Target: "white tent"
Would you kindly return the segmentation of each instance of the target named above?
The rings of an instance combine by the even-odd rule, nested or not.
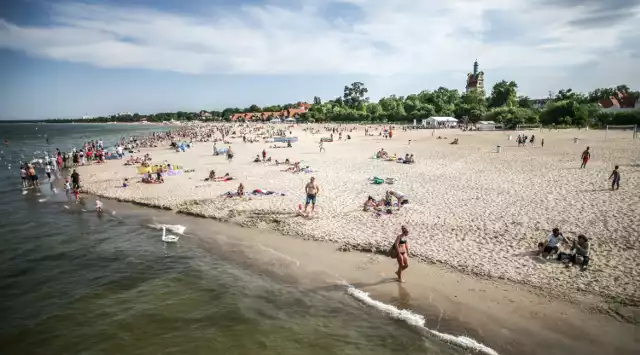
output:
[[[496,129],[496,123],[493,121],[478,121],[476,124],[477,129],[480,131],[492,131]]]
[[[289,123],[291,122],[295,123],[296,121],[296,119],[292,117],[288,117],[290,118],[286,118],[285,121],[285,122]]]
[[[441,126],[448,127],[452,127],[457,126],[458,122],[458,120],[452,117],[431,117],[427,119],[427,122],[430,126],[435,127]]]
[[[282,123],[282,120],[278,118],[272,118],[270,121],[270,123]]]

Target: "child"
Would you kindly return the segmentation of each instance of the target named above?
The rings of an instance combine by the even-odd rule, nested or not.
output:
[[[102,202],[98,200],[96,200],[96,211],[98,212],[102,212]]]
[[[64,185],[66,194],[68,199],[70,200],[71,198],[71,187],[70,183],[68,179],[65,179],[65,183]]]
[[[125,178],[123,183],[123,187],[125,188],[129,185],[129,181],[128,178]]]
[[[79,203],[80,202],[79,189],[74,189],[73,192],[74,196],[75,194],[75,199],[76,203]]]
[[[619,188],[620,176],[620,172],[618,171],[619,167],[620,166],[616,165],[609,178],[610,179],[612,179],[611,191],[615,190],[613,189],[618,190]]]

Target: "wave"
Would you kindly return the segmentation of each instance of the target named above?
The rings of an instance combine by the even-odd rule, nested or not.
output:
[[[430,329],[425,326],[425,320],[424,316],[415,313],[409,310],[403,310],[399,309],[394,306],[372,299],[369,294],[352,286],[347,284],[347,294],[364,304],[375,308],[385,313],[393,318],[401,320],[411,325],[419,328],[431,335],[445,342],[465,349],[489,355],[500,355],[496,351],[478,342],[471,338],[464,336],[457,336],[440,332]]]
[[[163,227],[170,231],[174,232],[175,233],[184,235],[186,228],[187,227],[180,225],[159,224],[155,223],[157,224],[149,224],[147,225],[148,227],[161,230]]]

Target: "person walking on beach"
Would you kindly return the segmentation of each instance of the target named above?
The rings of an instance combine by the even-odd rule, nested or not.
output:
[[[325,143],[321,140],[320,139],[319,148],[320,152],[326,151],[325,150],[323,145]]]
[[[396,257],[398,264],[398,270],[395,272],[398,277],[398,282],[404,282],[402,275],[403,271],[407,269],[408,267],[409,248],[408,247],[408,236],[409,232],[406,226],[401,226],[401,234],[397,236],[394,245],[396,252]]]
[[[582,160],[582,163],[580,167],[581,168],[586,168],[586,166],[591,156],[590,151],[590,147],[588,146],[585,151],[584,150],[581,156]]]
[[[613,179],[612,180],[611,190],[613,191],[614,189],[617,190],[619,189],[620,177],[619,167],[620,166],[616,165],[609,178],[609,180]]]
[[[315,181],[315,177],[311,177],[309,183],[306,184],[305,188],[306,196],[306,200],[305,204],[304,213],[307,213],[307,210],[310,203],[312,205],[311,210],[312,214],[314,211],[317,197],[318,193],[319,195],[320,189],[318,185]]]
[[[51,181],[51,163],[48,162],[45,166],[45,172],[48,178],[48,181]]]
[[[541,146],[543,149],[544,145],[544,138],[542,138],[541,141]]]
[[[234,155],[232,150],[231,146],[229,146],[227,152],[227,158],[229,162],[231,162],[233,158]]]

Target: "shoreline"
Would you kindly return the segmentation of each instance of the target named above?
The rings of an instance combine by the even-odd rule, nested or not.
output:
[[[620,354],[632,354],[639,341],[632,336],[638,327],[601,313],[593,312],[586,302],[578,303],[555,299],[547,295],[542,295],[534,289],[503,280],[482,279],[438,266],[414,262],[408,271],[407,282],[402,284],[392,280],[395,261],[387,257],[369,253],[346,253],[338,251],[339,246],[334,243],[309,241],[268,230],[242,227],[238,225],[125,202],[105,202],[105,208],[119,211],[117,216],[124,218],[136,211],[157,223],[187,226],[184,243],[197,243],[207,250],[211,249],[220,254],[238,253],[239,260],[290,282],[294,280],[300,287],[341,292],[368,307],[377,307],[362,301],[362,293],[354,295],[343,282],[367,294],[370,299],[404,310],[411,310],[411,314],[391,314],[381,309],[381,316],[397,318],[410,324],[423,316],[425,320],[425,328],[461,340],[468,337],[502,354],[564,354],[571,351],[578,351],[584,354],[599,354],[606,352]],[[547,345],[554,342],[553,352]]]
[[[595,313],[607,316],[619,322],[636,325],[640,323],[640,308],[634,304],[628,304],[621,300],[611,300],[596,294],[585,292],[575,293],[569,296],[560,292],[551,292],[554,297],[587,310],[590,313]],[[166,211],[178,215],[212,221],[230,226],[237,227],[254,232],[266,230],[254,225],[248,225],[241,220],[233,220],[233,218],[222,218],[191,211],[175,210],[165,205],[155,204],[151,202],[144,202],[122,198],[114,198],[98,193],[89,193],[89,195],[105,200],[134,205],[141,208],[146,208],[161,211]],[[420,264],[430,267],[438,268],[442,273],[453,273],[472,278],[480,282],[499,282],[508,287],[524,291],[536,297],[550,298],[549,292],[538,287],[503,278],[493,278],[481,273],[465,273],[450,265],[436,262],[419,260]],[[382,258],[388,258],[384,249],[376,248],[360,248],[348,247],[334,242],[310,238],[302,238],[298,235],[285,234],[276,229],[267,228],[268,233],[276,233],[286,237],[291,237],[314,243],[321,243],[335,248],[336,253],[372,254]]]
[[[626,204],[618,218],[602,220],[601,210],[611,202],[592,181],[609,173],[610,163],[593,161],[594,168],[578,175],[576,170],[561,167],[574,159],[575,150],[587,145],[595,146],[608,158],[622,164],[620,158],[640,152],[632,142],[621,146],[612,137],[604,142],[596,131],[544,132],[548,144],[544,149],[505,147],[502,156],[494,153],[495,142],[505,142],[503,132],[461,132],[454,130],[439,130],[439,134],[460,138],[465,146],[451,146],[419,131],[397,133],[407,136],[393,141],[375,137],[354,137],[353,141],[329,143],[330,153],[319,155],[314,142],[326,133],[315,136],[297,131],[301,141],[289,149],[270,149],[266,143],[243,144],[231,139],[238,156],[232,164],[210,154],[210,143],[198,143],[185,154],[162,148],[142,148],[142,153],[151,153],[155,162],[166,160],[197,172],[168,178],[165,184],[133,184],[126,189],[118,188],[123,178],[136,178],[135,168],[122,166],[122,161],[109,161],[105,167],[86,166],[80,168],[84,190],[98,196],[249,227],[272,230],[303,239],[337,243],[342,251],[354,250],[380,252],[386,251],[399,224],[407,224],[418,236],[412,249],[413,260],[439,265],[480,278],[501,279],[534,287],[542,292],[573,300],[594,295],[602,298],[601,305],[612,303],[634,307],[640,306],[640,292],[633,285],[640,285],[640,274],[623,271],[623,265],[639,257],[633,240],[598,240],[596,255],[588,272],[580,273],[557,264],[529,257],[524,252],[534,249],[536,241],[543,238],[551,227],[560,226],[569,235],[583,231],[584,212],[595,229],[586,232],[591,236],[620,235],[632,236],[638,217],[629,212],[640,200],[632,195],[640,170],[625,164],[625,191],[616,192]],[[284,173],[269,164],[251,163],[250,158],[264,148],[276,159],[293,158],[311,166],[324,191],[319,198],[318,218],[306,219],[295,217],[301,188],[310,175]],[[387,187],[407,192],[413,202],[396,215],[376,218],[360,210],[361,202],[369,194],[378,197]],[[367,159],[368,152],[386,146],[389,152],[418,152],[427,165],[406,166]],[[236,187],[241,181],[249,191],[258,188],[283,192],[286,197],[257,197],[249,201],[221,198],[220,194]],[[228,183],[208,183],[201,181],[209,169],[215,169],[219,175],[229,171],[236,179]],[[365,177],[375,175],[399,177],[399,186],[371,186]],[[485,188],[476,192],[474,187],[465,195],[456,191],[458,183],[467,183],[467,179]],[[531,199],[546,199],[550,194],[559,196],[541,209],[531,210]],[[545,165],[558,169],[554,175],[536,174],[534,169],[544,169]],[[434,177],[434,183],[425,185],[419,178],[421,174]],[[495,201],[487,210],[496,209],[491,215],[482,210],[484,201]],[[494,176],[487,164],[495,169],[503,181],[492,182]],[[510,204],[524,198],[527,204],[509,209]],[[546,213],[545,209],[567,211],[567,215]],[[573,135],[581,137],[581,144],[576,146],[572,140]],[[490,248],[496,243],[504,243],[501,249]],[[461,214],[456,215],[446,212],[449,208]],[[576,180],[567,186],[566,178]],[[331,151],[335,145],[345,149]],[[467,178],[454,175],[466,172]],[[570,201],[578,193],[578,201]],[[589,189],[580,190],[580,183]],[[407,144],[405,138],[415,138]]]

